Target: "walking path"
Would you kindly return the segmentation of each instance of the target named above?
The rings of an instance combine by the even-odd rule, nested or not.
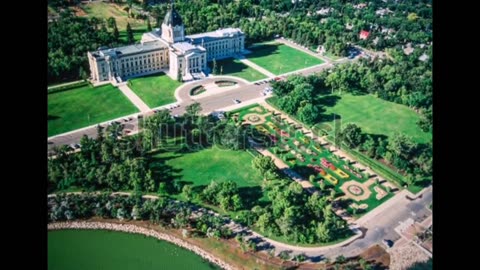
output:
[[[249,66],[260,72],[265,75],[271,78],[274,77],[276,77],[276,75],[263,68],[247,59],[243,56],[239,57],[236,58],[248,66]]]
[[[326,144],[330,145],[330,143],[323,138],[316,135],[310,130],[306,128],[300,123],[290,117],[284,113],[274,108],[269,104],[263,101],[260,105],[271,111],[275,112],[277,114],[281,114],[281,118],[286,118],[290,122],[296,123],[294,125],[300,126],[303,133],[307,136],[313,139],[318,141],[322,144]],[[332,146],[329,150],[333,152],[339,158],[344,159],[348,161],[355,161],[355,159],[343,151]],[[380,182],[383,182],[384,179],[381,179],[379,175],[372,170],[371,169],[358,162],[356,162],[352,165],[358,168],[364,170],[364,172],[370,175],[376,175]],[[389,183],[386,180],[385,183]]]
[[[301,51],[306,53],[312,56],[320,59],[326,62],[327,63],[332,63],[332,61],[328,59],[301,46],[292,42],[292,41],[286,39],[278,38],[279,39],[275,39],[275,41],[282,43],[286,45],[294,48]]]
[[[143,113],[145,113],[151,110],[132,90],[128,87],[126,83],[124,84],[120,84],[118,87],[121,92]]]
[[[290,167],[275,155],[268,150],[263,148],[258,147],[254,148],[260,153],[265,156],[267,156],[271,157],[274,161],[275,165],[281,170],[289,177],[300,184],[301,186],[309,191],[311,191],[310,189],[314,188],[314,187],[310,182],[303,178],[294,171],[289,168]]]
[[[366,233],[358,230],[358,224],[355,224],[349,227],[356,233],[356,235],[342,242],[337,244],[318,247],[302,247],[278,242],[261,235],[228,219],[227,222],[234,233],[245,232],[251,238],[258,238],[262,245],[274,247],[276,254],[284,250],[292,251],[292,254],[297,254],[304,253],[308,256],[316,256],[323,255],[332,259],[341,254],[348,257],[357,255],[370,246],[380,241],[393,232],[393,228],[392,224],[398,224],[398,221],[404,220],[406,216],[415,211],[419,217],[422,211],[421,210],[426,208],[431,202],[431,194],[432,190],[431,187],[422,191],[424,196],[417,201],[412,202],[408,200],[400,193],[396,196],[380,206],[363,216],[363,220],[357,223],[361,223],[366,230]],[[207,213],[217,215],[217,213],[199,207],[193,210],[191,214]],[[154,195],[144,195],[143,198],[156,199],[159,198]],[[111,195],[131,195],[127,192],[116,192]],[[372,219],[376,217],[371,224],[367,224],[367,220]],[[48,197],[56,196],[56,194],[49,194]],[[76,194],[80,194],[83,192],[70,192]],[[377,230],[379,226],[382,230]]]

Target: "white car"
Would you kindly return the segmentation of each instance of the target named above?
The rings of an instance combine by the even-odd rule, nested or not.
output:
[[[237,99],[233,99],[233,101],[236,105],[237,104],[241,103],[241,101]]]

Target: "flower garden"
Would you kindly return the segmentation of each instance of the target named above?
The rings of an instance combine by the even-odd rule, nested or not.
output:
[[[319,190],[324,189],[328,194],[335,189],[335,197],[349,214],[353,214],[357,217],[371,210],[393,196],[393,192],[388,192],[385,187],[375,182],[376,180],[337,156],[329,150],[330,146],[319,142],[303,134],[300,127],[294,123],[289,122],[279,114],[275,115],[259,105],[255,104],[230,112],[231,120],[240,125],[246,125],[250,127],[250,142],[255,146],[266,148],[277,157],[304,178],[313,180],[312,184]],[[363,207],[355,207],[361,205]]]
[[[204,86],[203,85],[199,85],[194,87],[190,90],[190,95],[193,96],[198,95],[205,92],[206,90]]]
[[[238,83],[234,81],[224,80],[218,80],[220,81],[215,81],[215,83],[218,87],[222,87],[233,86],[237,84]]]

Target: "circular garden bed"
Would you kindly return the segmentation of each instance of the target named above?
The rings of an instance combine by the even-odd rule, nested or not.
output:
[[[204,85],[198,85],[200,86],[193,87],[190,91],[190,95],[193,96],[200,94],[206,91],[206,89],[202,86]]]
[[[215,81],[215,84],[220,87],[232,86],[237,84],[237,82],[225,80],[218,80],[220,81]]]
[[[360,186],[356,185],[350,185],[349,187],[348,185],[347,191],[356,196],[359,196],[363,194],[364,192],[364,191]]]
[[[249,115],[247,118],[247,120],[253,123],[255,123],[259,121],[260,121],[260,117],[257,115]]]

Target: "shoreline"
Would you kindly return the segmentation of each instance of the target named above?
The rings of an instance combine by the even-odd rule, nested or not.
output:
[[[105,222],[101,222],[95,221],[93,222],[77,221],[71,222],[56,222],[48,224],[48,230],[77,229],[107,230],[123,232],[129,233],[140,234],[169,242],[192,252],[206,260],[226,270],[233,270],[238,269],[221,260],[209,253],[198,247],[169,234],[162,233],[136,225],[128,224],[120,224]]]

